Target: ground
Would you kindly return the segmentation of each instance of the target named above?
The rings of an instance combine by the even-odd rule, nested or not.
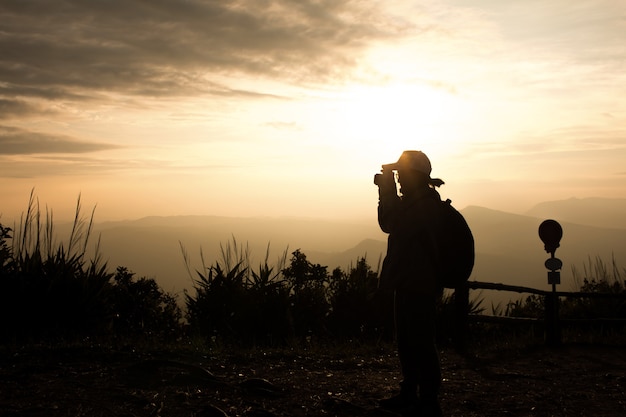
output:
[[[324,348],[264,350],[260,349],[241,351],[193,349],[115,349],[85,345],[77,347],[3,347],[0,352],[0,416],[94,416],[155,417],[178,416],[200,417],[227,416],[394,416],[376,408],[377,400],[393,394],[398,385],[398,367],[393,348]],[[461,355],[445,348],[441,353],[444,380],[441,400],[444,416],[626,416],[626,358],[624,346],[570,345],[554,348],[535,345],[521,348],[506,347]]]

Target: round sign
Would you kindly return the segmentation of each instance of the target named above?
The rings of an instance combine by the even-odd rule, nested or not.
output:
[[[539,227],[539,236],[543,243],[544,243],[546,252],[552,253],[553,254],[560,245],[560,241],[563,235],[563,231],[561,225],[557,221],[553,220],[544,220]]]
[[[550,258],[545,261],[545,267],[549,270],[554,271],[562,269],[563,263],[560,259],[556,258]]]

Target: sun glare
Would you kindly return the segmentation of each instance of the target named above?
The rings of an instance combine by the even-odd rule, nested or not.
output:
[[[383,160],[395,160],[403,149],[421,149],[437,153],[446,153],[462,140],[462,125],[467,116],[462,109],[463,104],[461,99],[450,92],[425,84],[393,84],[384,86],[358,86],[345,91],[341,99],[342,106],[335,116],[345,146],[352,146]]]

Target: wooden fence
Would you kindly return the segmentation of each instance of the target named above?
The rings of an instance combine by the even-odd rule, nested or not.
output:
[[[520,286],[473,281],[469,281],[463,286],[455,289],[455,300],[456,328],[455,343],[458,349],[465,350],[467,346],[470,322],[480,322],[503,323],[507,324],[528,322],[533,323],[544,322],[545,342],[548,346],[556,346],[561,344],[561,324],[566,322],[587,323],[626,323],[626,319],[611,319],[607,318],[589,319],[570,319],[566,320],[559,317],[559,298],[586,298],[619,299],[626,301],[626,293],[600,293],[548,291]],[[544,316],[540,318],[478,315],[469,313],[470,290],[478,289],[513,292],[539,295],[544,297]]]

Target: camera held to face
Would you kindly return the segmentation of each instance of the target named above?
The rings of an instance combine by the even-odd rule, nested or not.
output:
[[[381,173],[374,174],[374,184],[380,187],[380,186],[395,185],[395,175],[393,170],[387,165],[382,165]]]

